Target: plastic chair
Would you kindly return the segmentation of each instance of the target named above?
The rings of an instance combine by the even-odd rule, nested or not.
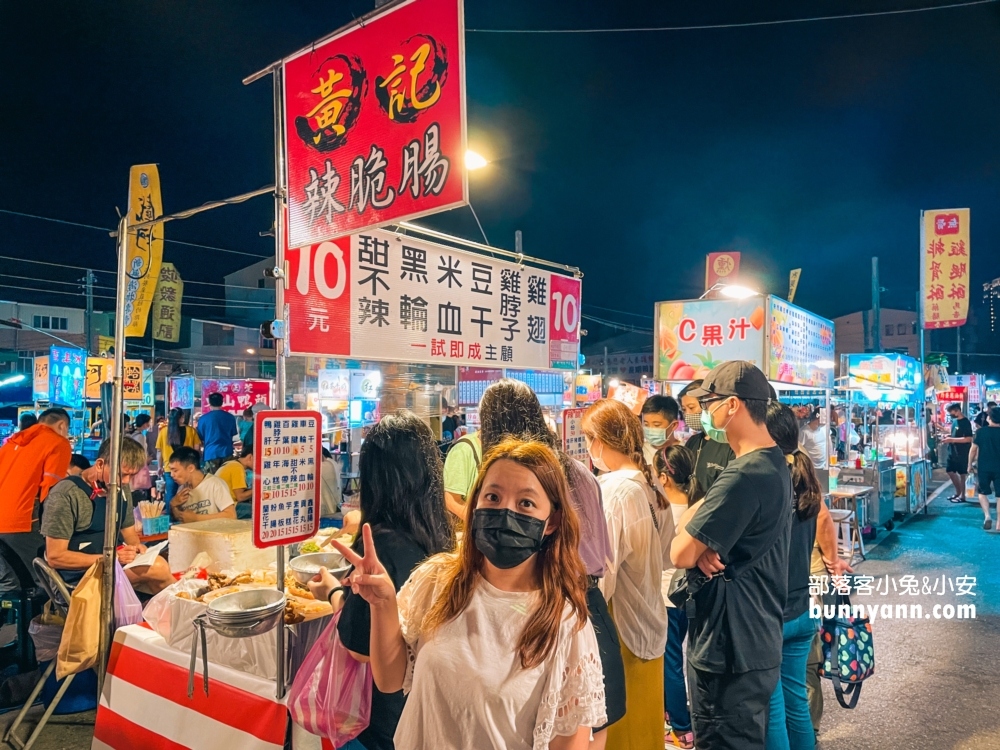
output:
[[[17,716],[3,738],[3,742],[11,745],[20,750],[28,750],[32,747],[74,679],[75,675],[70,675],[65,678],[36,726],[26,741],[21,740],[15,733],[41,692],[50,675],[54,672],[57,660],[53,659],[43,673]],[[42,588],[48,593],[53,605],[64,617],[68,614],[71,590],[61,576],[41,558],[34,558],[33,563],[36,576]]]

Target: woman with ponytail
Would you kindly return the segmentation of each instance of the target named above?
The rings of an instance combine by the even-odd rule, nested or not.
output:
[[[667,633],[667,621],[659,585],[673,530],[673,519],[665,497],[653,491],[652,475],[643,455],[643,433],[637,417],[621,402],[606,399],[597,402],[584,415],[582,427],[590,457],[598,469],[613,557],[609,559],[600,585],[618,631],[625,670],[626,717],[609,728],[607,746],[616,750],[644,750],[662,741],[663,671],[662,663]]]
[[[766,747],[770,750],[815,750],[815,734],[810,715],[806,684],[807,660],[818,626],[809,614],[809,585],[811,558],[820,513],[828,512],[823,501],[823,494],[810,457],[799,445],[799,428],[797,418],[788,406],[772,400],[767,406],[767,429],[772,438],[785,455],[791,475],[794,500],[788,563],[788,591],[784,614],[782,659],[778,684],[771,697]]]
[[[661,582],[661,593],[666,608],[668,623],[668,633],[664,658],[664,707],[665,721],[670,724],[670,729],[665,736],[665,746],[689,749],[694,747],[691,718],[687,700],[686,681],[683,662],[683,643],[686,636],[688,624],[686,611],[675,607],[667,595],[671,579],[676,569],[671,567],[663,571]],[[653,458],[653,468],[668,500],[674,526],[678,525],[684,512],[704,495],[695,476],[696,454],[682,445],[671,445],[657,452]]]

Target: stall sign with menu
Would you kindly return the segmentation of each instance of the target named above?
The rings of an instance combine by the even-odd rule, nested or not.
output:
[[[51,405],[79,409],[83,408],[85,393],[87,352],[81,349],[51,346],[49,358],[49,401]]]
[[[589,469],[592,466],[582,427],[583,418],[587,410],[586,408],[570,408],[562,411],[562,448],[567,455],[581,462]]]
[[[47,401],[49,397],[49,355],[39,356],[33,358],[33,400],[38,401]]]
[[[223,410],[238,416],[242,414],[247,408],[252,408],[260,402],[271,408],[272,390],[272,382],[268,380],[202,380],[201,403],[202,413],[207,413],[210,408],[208,397],[215,392],[223,394]]]
[[[386,231],[376,230],[287,251],[290,273],[286,299],[289,309],[288,345],[292,353],[310,356],[344,357],[361,360],[498,368],[575,369],[578,362],[581,280]]]
[[[728,299],[661,302],[656,305],[655,342],[656,379],[662,381],[686,381],[703,378],[721,363],[730,360],[747,360],[763,369],[763,330],[765,322],[764,298],[756,297],[744,300],[732,300]]]
[[[466,367],[458,367],[457,400],[460,407],[477,407],[486,389],[491,385],[503,379],[504,374],[502,369]]]
[[[258,549],[304,541],[318,532],[320,501],[320,477],[322,437],[321,433],[322,415],[313,411],[261,411],[255,416],[254,433],[253,543]]]
[[[466,141],[463,3],[459,0],[406,0],[393,6],[285,59],[283,69],[290,243],[295,247],[328,240],[354,232],[464,205],[469,198],[465,163]]]
[[[89,400],[100,400],[101,396],[100,390],[102,383],[113,383],[114,373],[114,358],[87,357],[87,364],[85,397]],[[123,392],[125,401],[143,401],[142,382],[143,360],[125,360],[123,368]]]
[[[936,398],[939,403],[957,403],[962,404],[965,400],[967,396],[967,388],[964,386],[953,386],[946,390],[936,392]]]
[[[778,297],[771,295],[768,299],[769,332],[767,353],[768,365],[765,371],[770,381],[820,388],[832,388],[834,384],[835,350],[833,322],[809,312]]]
[[[516,370],[508,369],[505,377],[522,382],[537,394],[562,394],[566,391],[563,372],[551,372],[527,370]]]
[[[349,400],[351,396],[350,370],[342,369],[319,369],[318,374],[318,398],[344,402]]]
[[[981,403],[984,399],[984,378],[981,374],[957,374],[948,376],[948,383],[950,387],[960,387],[965,388],[967,393],[970,404],[975,403]]]
[[[193,409],[194,405],[195,377],[173,377],[168,379],[168,408]]]

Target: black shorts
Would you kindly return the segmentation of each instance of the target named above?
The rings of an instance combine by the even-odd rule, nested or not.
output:
[[[1000,486],[1000,472],[989,472],[980,470],[978,474],[978,483],[977,490],[979,494],[987,496],[996,492]]]
[[[606,603],[600,590],[595,586],[591,586],[586,594],[591,623],[594,628],[598,644],[604,678],[607,724],[601,727],[593,728],[595,732],[604,729],[622,719],[626,712],[625,673],[617,632]]]
[[[947,460],[946,469],[946,473],[955,473],[963,475],[968,474],[968,455],[961,457],[949,456]]]

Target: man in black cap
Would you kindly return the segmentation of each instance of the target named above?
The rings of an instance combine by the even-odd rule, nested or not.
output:
[[[678,568],[688,569],[688,613],[692,623],[688,644],[688,672],[695,739],[699,750],[764,750],[769,700],[779,678],[782,653],[783,612],[787,593],[788,553],[793,504],[790,473],[783,455],[766,428],[766,407],[776,395],[763,373],[750,362],[729,361],[715,369],[693,393],[702,404],[702,425],[711,439],[728,442],[736,456],[720,474],[703,499],[684,514],[671,547],[671,559]]]

